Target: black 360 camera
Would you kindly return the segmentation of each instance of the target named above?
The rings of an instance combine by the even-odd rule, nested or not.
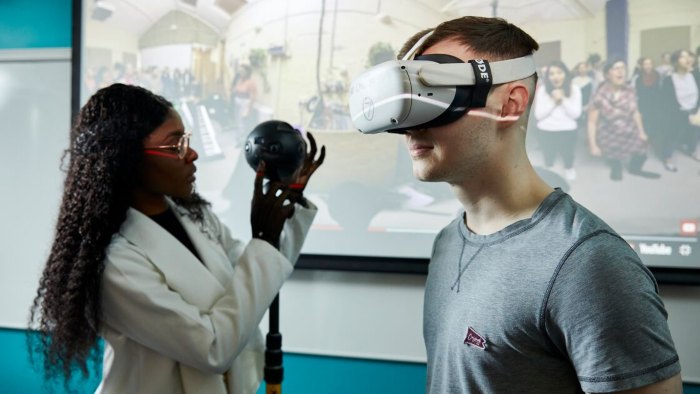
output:
[[[271,181],[285,180],[292,176],[302,163],[306,152],[306,144],[300,132],[284,121],[270,120],[259,124],[251,131],[246,140],[244,147],[246,160],[253,169],[257,169],[260,160],[265,161],[266,165],[265,177]]]

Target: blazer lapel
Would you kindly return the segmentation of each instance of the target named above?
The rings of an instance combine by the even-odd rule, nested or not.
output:
[[[120,230],[121,234],[130,242],[142,249],[147,257],[162,273],[169,287],[180,294],[186,301],[203,309],[209,308],[224,294],[225,290],[221,284],[203,264],[177,239],[147,216],[131,207],[127,213],[127,217]],[[202,258],[206,261],[211,254],[208,250],[212,245],[203,245],[201,238],[206,238],[199,231],[193,232],[186,225],[186,229]],[[180,222],[190,222],[188,225],[195,226],[188,219],[180,217]]]
[[[233,274],[233,267],[222,247],[213,234],[205,234],[201,229],[199,223],[194,223],[193,221],[182,215],[175,208],[176,215],[185,229],[200,256],[211,274],[222,286],[226,287],[232,282],[231,278]]]

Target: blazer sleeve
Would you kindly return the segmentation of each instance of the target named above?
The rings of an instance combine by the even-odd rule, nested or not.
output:
[[[318,209],[311,201],[307,200],[308,208],[296,203],[294,214],[290,219],[285,222],[280,239],[280,253],[293,265],[295,265],[304,242]],[[223,247],[231,262],[235,265],[244,249],[246,244],[239,240],[233,239],[229,229],[212,214],[211,219],[217,228],[217,234],[219,234],[219,241]]]
[[[308,208],[296,203],[294,216],[291,219],[286,221],[280,239],[280,252],[295,266],[306,237],[317,212],[317,207],[311,201],[307,199]]]
[[[227,371],[257,329],[261,318],[293,268],[286,258],[265,241],[253,240],[240,251],[230,286],[209,286],[200,290],[214,294],[205,301],[194,302],[184,299],[182,295],[170,286],[166,277],[141,249],[122,238],[117,238],[109,248],[103,275],[102,292],[103,324],[153,351],[196,369],[218,374]],[[232,248],[239,248],[240,244],[234,242]]]

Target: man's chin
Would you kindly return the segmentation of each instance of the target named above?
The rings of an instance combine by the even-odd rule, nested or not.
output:
[[[435,182],[440,180],[436,179],[435,178],[429,171],[427,171],[423,170],[414,168],[413,174],[416,179],[423,182]]]

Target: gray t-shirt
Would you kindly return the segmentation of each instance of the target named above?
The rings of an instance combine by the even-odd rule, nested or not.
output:
[[[424,336],[428,359],[428,393],[557,393],[604,392],[640,387],[671,377],[680,372],[680,366],[667,323],[667,315],[653,276],[626,242],[601,220],[560,190],[555,190],[542,203],[530,219],[521,220],[494,234],[477,235],[469,231],[461,215],[441,231],[435,241],[426,287],[424,310]]]

